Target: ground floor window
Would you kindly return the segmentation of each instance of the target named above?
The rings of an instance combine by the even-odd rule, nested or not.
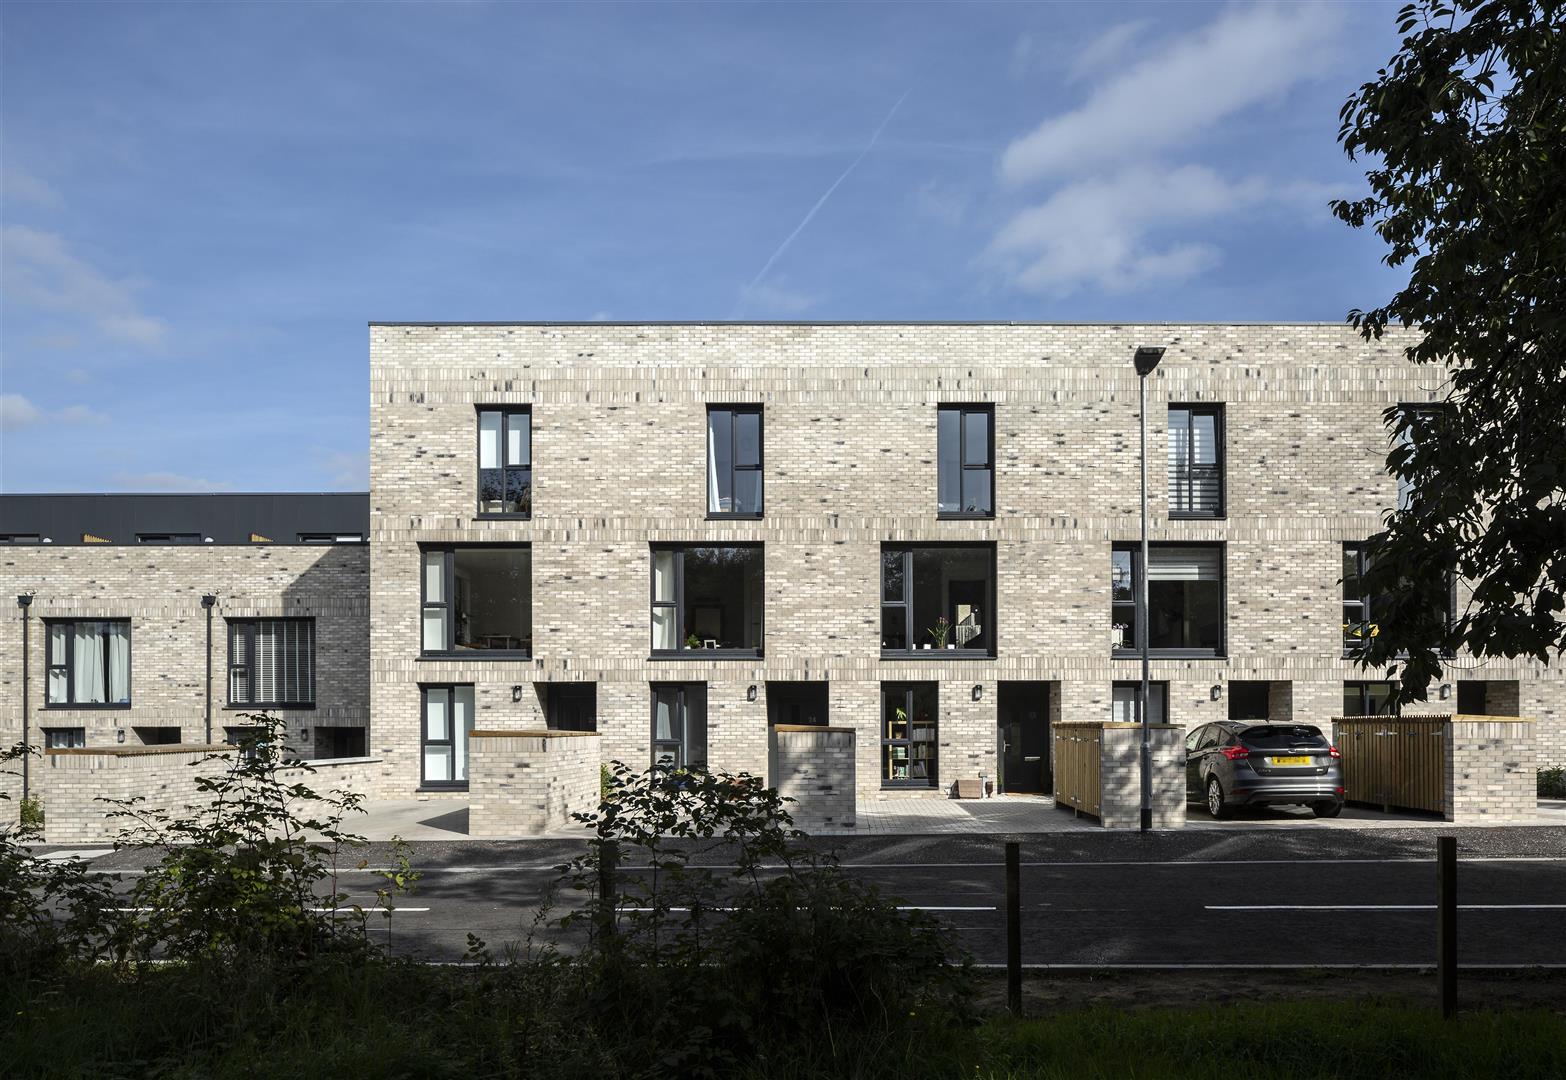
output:
[[[77,727],[73,728],[43,728],[45,749],[81,748],[86,746],[85,733],[85,728]]]
[[[706,683],[669,683],[652,685],[652,759],[654,765],[675,769],[705,767],[707,759],[706,734]]]
[[[143,745],[166,745],[179,744],[181,740],[181,728],[174,726],[133,726],[132,731]]]
[[[1141,717],[1138,705],[1141,681],[1115,681],[1112,688],[1112,721],[1122,723],[1141,723]],[[1168,723],[1168,683],[1161,682],[1149,682],[1149,723],[1159,724]]]
[[[1267,681],[1245,680],[1232,680],[1227,684],[1228,719],[1239,721],[1266,721],[1270,719],[1271,683]]]
[[[769,725],[812,725],[823,726],[828,724],[828,683],[824,681],[769,681],[766,685],[766,697]]]
[[[367,756],[367,732],[365,728],[354,726],[317,726],[314,730],[314,743],[316,756],[320,758],[350,758]]]
[[[922,683],[883,683],[881,694],[882,732],[882,786],[935,786],[938,778],[938,691],[936,682]]]
[[[548,683],[545,692],[546,723],[549,729],[588,732],[596,731],[596,682],[580,683]]]
[[[466,788],[468,782],[468,738],[473,727],[474,705],[474,687],[470,684],[422,686],[421,732],[422,756],[422,784],[426,787]]]
[[[1344,683],[1343,700],[1343,717],[1393,715],[1398,712],[1395,683],[1376,681],[1355,681]]]

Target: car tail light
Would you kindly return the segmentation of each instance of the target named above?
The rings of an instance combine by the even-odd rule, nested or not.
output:
[[[1252,753],[1249,748],[1242,746],[1225,747],[1220,751],[1225,758],[1232,761],[1248,757]]]
[[[1334,744],[1329,747],[1329,755],[1333,758],[1341,758],[1341,754]]]
[[[1341,795],[1345,794],[1345,789],[1342,787],[1336,787],[1334,790],[1336,794]]]

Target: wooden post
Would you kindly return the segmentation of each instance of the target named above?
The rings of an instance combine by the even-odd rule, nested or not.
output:
[[[1005,846],[1006,884],[1008,1006],[1013,1015],[1020,1016],[1022,1011],[1021,931],[1020,904],[1020,843],[1008,841]]]
[[[1455,1016],[1457,1007],[1456,870],[1456,840],[1454,836],[1439,836],[1438,841],[1437,861],[1438,921],[1438,984],[1443,1018],[1449,1019]]]

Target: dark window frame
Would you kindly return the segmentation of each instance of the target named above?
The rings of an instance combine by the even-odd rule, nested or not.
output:
[[[352,544],[363,544],[367,542],[366,538],[363,533],[307,532],[297,533],[298,542],[307,545]]]
[[[42,535],[35,533],[0,533],[0,544],[31,545],[42,543]]]
[[[1128,687],[1133,690],[1133,723],[1140,723],[1140,711],[1141,705],[1139,695],[1141,683],[1139,679],[1114,679],[1111,681],[1110,710],[1111,722],[1119,722],[1114,720],[1114,690]],[[1169,679],[1149,679],[1149,700],[1156,699],[1160,693],[1163,699],[1163,719],[1151,723],[1171,724],[1172,720],[1171,704],[1169,694]]]
[[[672,749],[675,761],[663,767],[676,771],[707,766],[708,756],[707,684],[699,682],[650,682],[649,740],[652,766],[659,766],[660,748]],[[679,729],[670,739],[658,738],[657,717],[660,694],[672,694],[671,723]],[[693,707],[699,707],[701,715],[692,721]],[[695,752],[697,747],[696,730],[699,723],[699,756]]]
[[[1373,615],[1379,599],[1364,589],[1363,582],[1371,564],[1365,541],[1344,541],[1341,546],[1344,557],[1353,552],[1356,566],[1356,577],[1361,584],[1359,600],[1350,600],[1344,595],[1340,603],[1344,606],[1355,604],[1360,608],[1359,636],[1351,636],[1350,629],[1354,624],[1342,621],[1342,655],[1346,658],[1352,657],[1357,646],[1353,642],[1364,640],[1367,627],[1376,627],[1379,634],[1379,623]],[[1451,575],[1448,581],[1445,626],[1449,632],[1456,620],[1457,584],[1455,575]],[[1437,650],[1439,657],[1450,658],[1453,654],[1450,649],[1443,647]],[[1409,654],[1404,650],[1395,654],[1401,659]],[[1346,587],[1347,581],[1340,578],[1339,585]]]
[[[506,405],[476,404],[475,409],[475,520],[530,520],[532,516],[533,488],[533,457],[532,452],[533,418],[532,405]],[[505,495],[510,489],[511,477],[513,470],[525,473],[526,508],[520,512],[483,510],[483,472],[498,471],[501,475],[502,502],[506,501]],[[499,434],[498,466],[486,471],[482,466],[483,415],[488,412],[495,412],[501,415]],[[527,415],[527,465],[514,465],[506,463],[506,457],[512,416]]]
[[[1401,712],[1401,705],[1398,700],[1396,682],[1388,680],[1344,680],[1343,684],[1345,695],[1350,687],[1355,688],[1359,696],[1360,706],[1352,715],[1359,716],[1399,716]],[[1369,702],[1371,698],[1370,687],[1378,685],[1388,687],[1388,700],[1390,707],[1389,711],[1372,713],[1369,709]]]
[[[1451,407],[1450,402],[1400,402],[1395,407],[1398,417],[1398,424],[1391,436],[1392,445],[1410,445],[1412,441],[1411,430],[1416,427],[1428,425],[1439,425],[1446,417]],[[1413,485],[1400,475],[1393,474],[1396,485],[1395,508],[1400,512],[1412,509]]]
[[[204,539],[203,534],[199,533],[135,533],[135,540],[137,544],[158,545],[194,545],[203,543]]]
[[[920,789],[935,789],[939,787],[940,741],[940,684],[935,681],[883,681],[878,688],[878,733],[880,737],[880,787],[885,790]],[[929,776],[925,778],[890,778],[886,775],[888,771],[888,754],[893,747],[907,747],[910,772],[913,759],[912,750],[914,743],[920,741],[913,738],[914,707],[913,702],[914,694],[922,690],[933,695],[934,704],[934,732],[931,741],[932,755],[929,759]],[[886,733],[887,704],[890,696],[902,692],[907,726],[907,737],[900,739],[888,737]]]
[[[1158,541],[1149,544],[1149,557],[1158,549],[1191,547],[1217,549],[1219,553],[1219,602],[1220,608],[1219,645],[1214,649],[1153,647],[1148,650],[1151,657],[1167,659],[1227,659],[1227,546],[1225,542]],[[1139,541],[1127,542],[1112,542],[1112,567],[1114,552],[1127,551],[1131,553],[1132,590],[1133,598],[1131,605],[1113,600],[1113,584],[1111,588],[1111,609],[1134,605],[1135,617],[1130,627],[1132,634],[1121,646],[1112,648],[1112,659],[1128,659],[1140,657],[1141,636],[1147,632],[1147,617],[1142,605],[1141,581],[1144,570],[1141,565],[1141,546]]]
[[[942,541],[938,542],[883,542],[880,547],[880,558],[877,564],[877,583],[880,619],[877,624],[878,633],[883,631],[887,609],[904,609],[904,639],[909,645],[908,649],[898,650],[882,646],[880,655],[882,660],[992,660],[998,656],[999,629],[998,608],[998,572],[997,545],[993,542]],[[913,580],[912,556],[916,550],[938,550],[942,549],[984,549],[989,555],[989,588],[986,598],[990,624],[989,645],[986,649],[951,648],[933,649],[916,649],[912,594]],[[886,596],[885,561],[888,552],[901,552],[903,556],[903,599],[889,601]]]
[[[475,684],[463,682],[428,683],[420,682],[419,687],[419,733],[420,789],[461,791],[469,789],[470,779],[456,779],[457,761],[455,750],[457,725],[456,708],[456,691],[460,688],[474,688],[474,726],[477,720],[477,696]],[[432,740],[428,738],[428,696],[431,691],[442,691],[446,696],[448,738]],[[453,778],[432,780],[426,774],[426,746],[452,746],[451,762]]]
[[[532,658],[532,646],[519,650],[457,649],[456,644],[456,598],[455,553],[461,549],[524,550],[528,553],[529,572],[528,581],[530,619],[528,629],[530,642],[532,637],[532,543],[483,543],[461,542],[420,544],[418,563],[420,602],[418,631],[421,659],[436,660],[458,659],[482,662],[528,660]],[[424,620],[426,612],[443,608],[446,613],[445,650],[429,650],[424,648]],[[432,602],[428,599],[425,565],[425,556],[438,552],[444,554],[442,590],[444,601]]]
[[[552,681],[543,684],[546,728],[552,730],[584,731],[593,732],[598,731],[597,716],[597,682],[576,682]],[[585,700],[589,706],[590,716],[590,727],[563,723],[562,709],[571,699]]]
[[[1183,466],[1188,476],[1200,467],[1195,462],[1194,418],[1198,415],[1211,415],[1214,419],[1214,468],[1218,491],[1216,508],[1212,510],[1176,509],[1175,491],[1166,490],[1168,519],[1173,520],[1217,520],[1227,517],[1226,440],[1225,407],[1223,403],[1192,403],[1170,402],[1166,415],[1166,434],[1171,450],[1173,446],[1173,423],[1169,416],[1176,410],[1187,411],[1186,460]]]
[[[227,708],[267,708],[312,709],[316,707],[314,697],[316,689],[316,643],[315,618],[311,616],[286,616],[282,617],[241,617],[227,618],[228,666]],[[311,696],[309,700],[259,700],[235,701],[233,691],[236,671],[243,669],[253,698],[255,692],[256,652],[256,631],[260,623],[295,623],[308,625],[308,659]],[[240,629],[250,630],[245,636],[244,655],[237,663],[235,643]]]
[[[997,502],[995,445],[995,408],[993,403],[944,403],[937,406],[937,520],[994,520]],[[943,511],[939,509],[940,470],[942,457],[940,451],[940,413],[949,411],[958,413],[957,450],[958,480],[958,506],[967,505],[968,475],[973,472],[986,472],[989,476],[989,509],[985,511]],[[987,462],[981,465],[968,465],[966,453],[968,417],[972,414],[983,414],[987,419]]]
[[[703,475],[703,488],[706,493],[707,520],[759,520],[764,517],[766,501],[765,466],[765,405],[752,403],[730,404],[713,403],[707,405],[705,416],[706,426],[703,431],[703,440],[706,451],[706,470]],[[707,485],[707,477],[712,475],[713,467],[711,441],[709,437],[713,412],[727,412],[731,414],[729,427],[730,447],[730,470],[729,482],[731,494],[737,490],[736,475],[739,471],[756,472],[758,480],[757,490],[760,496],[760,507],[754,512],[721,511],[712,505],[712,494]],[[753,466],[738,465],[738,426],[731,417],[740,413],[757,415],[757,464]]]
[[[649,658],[653,660],[689,659],[716,660],[751,660],[764,658],[766,641],[765,594],[765,546],[763,542],[679,543],[660,543],[649,544]],[[684,555],[691,548],[736,548],[753,549],[759,553],[761,576],[760,644],[754,649],[741,648],[695,649],[686,646],[684,632],[688,619],[685,594]],[[672,650],[653,647],[656,624],[652,614],[659,609],[672,610],[675,622],[677,647]],[[657,595],[657,554],[668,551],[674,555],[672,573],[673,600],[658,600]]]
[[[73,618],[45,619],[45,678],[44,683],[45,709],[129,710],[134,702],[134,632],[131,618],[103,618],[83,617]],[[80,622],[124,623],[127,631],[126,702],[80,703],[76,701],[75,625]],[[67,702],[54,702],[49,699],[50,678],[57,667],[64,671],[67,684]],[[65,635],[66,655],[64,661],[57,661],[54,652],[52,628],[62,625],[70,628]],[[104,651],[104,681],[107,689],[109,677],[107,647]]]
[[[86,727],[41,727],[45,749],[61,749],[86,748]],[[57,742],[56,737],[64,734],[66,740],[62,743]]]

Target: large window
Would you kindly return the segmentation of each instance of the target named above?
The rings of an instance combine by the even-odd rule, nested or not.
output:
[[[651,630],[653,655],[667,656],[686,651],[703,651],[717,656],[754,657],[761,655],[763,638],[763,548],[757,544],[721,546],[655,546],[652,550]]]
[[[993,458],[993,405],[943,405],[938,408],[938,516],[991,518],[994,513]]]
[[[654,765],[676,769],[706,766],[707,757],[706,736],[706,686],[702,683],[652,684],[652,760]]]
[[[531,512],[531,412],[527,407],[491,408],[478,409],[479,513],[486,516],[527,517]]]
[[[995,547],[991,544],[947,544],[939,545],[883,545],[881,581],[883,655],[934,657],[994,657],[996,646],[995,617]]]
[[[1203,518],[1222,517],[1224,512],[1223,442],[1224,438],[1223,409],[1222,405],[1170,405],[1168,412],[1169,440],[1168,483],[1169,495],[1169,514],[1171,518]]]
[[[762,406],[712,406],[708,408],[707,466],[708,512],[711,517],[759,518],[763,512],[763,477]]]
[[[48,621],[46,704],[52,706],[128,707],[130,703],[131,624],[129,619]]]
[[[314,707],[314,620],[310,618],[285,618],[281,619],[229,619],[229,701],[231,705],[259,707]]]
[[[936,683],[884,683],[881,692],[882,734],[882,785],[887,787],[910,786],[935,786],[938,778],[938,693]]]
[[[430,685],[421,687],[422,701],[421,716],[422,784],[426,787],[466,788],[468,781],[468,737],[473,729],[474,707],[474,687],[469,684],[457,685]]]
[[[1112,553],[1112,643],[1117,651],[1139,651],[1143,633],[1148,635],[1149,649],[1167,655],[1220,656],[1224,648],[1224,581],[1223,548],[1219,545],[1153,544],[1149,551],[1148,613],[1140,612],[1141,553],[1138,544],[1115,544]]]
[[[1141,681],[1115,681],[1112,686],[1111,720],[1120,723],[1140,723],[1141,719],[1138,703]],[[1149,724],[1168,723],[1168,683],[1163,681],[1153,682],[1149,681]]]
[[[1396,699],[1396,683],[1381,681],[1352,681],[1343,683],[1343,717],[1386,715],[1395,715],[1399,710]]]
[[[1354,654],[1368,639],[1378,636],[1381,631],[1381,621],[1384,617],[1382,597],[1374,595],[1368,589],[1366,580],[1372,561],[1364,544],[1349,543],[1342,546],[1342,630],[1344,655]],[[1456,593],[1454,579],[1447,588],[1444,624],[1448,630],[1455,618]]]
[[[424,655],[460,655],[465,657],[526,658],[531,652],[531,553],[527,545],[478,545],[422,549],[422,648]]]

